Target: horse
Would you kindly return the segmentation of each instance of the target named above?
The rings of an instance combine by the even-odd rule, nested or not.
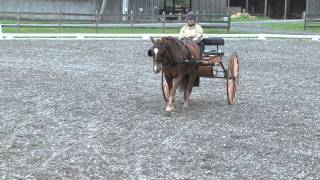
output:
[[[177,88],[179,87],[184,93],[184,109],[188,109],[190,102],[190,97],[195,80],[198,76],[199,65],[195,63],[190,64],[184,63],[180,63],[186,60],[194,60],[192,61],[200,60],[201,56],[201,52],[199,46],[195,42],[189,41],[181,41],[173,37],[164,37],[155,41],[152,37],[150,39],[153,45],[148,51],[148,56],[153,58],[153,69],[154,73],[160,73],[162,69],[162,71],[168,86],[167,90],[169,95],[165,111],[171,113],[174,109],[174,100]]]

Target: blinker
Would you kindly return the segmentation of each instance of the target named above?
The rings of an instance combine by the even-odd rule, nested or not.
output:
[[[151,57],[153,56],[153,51],[154,50],[150,49],[148,51],[148,56]]]

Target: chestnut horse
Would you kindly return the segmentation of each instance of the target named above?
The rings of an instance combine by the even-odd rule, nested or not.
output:
[[[153,71],[156,73],[160,73],[162,68],[168,87],[169,95],[166,110],[168,112],[172,112],[174,109],[174,99],[176,91],[179,86],[184,93],[184,107],[186,110],[189,106],[190,102],[189,98],[192,91],[193,85],[195,80],[198,75],[199,64],[191,64],[181,63],[185,60],[200,60],[201,56],[201,52],[199,46],[194,42],[190,41],[186,42],[186,41],[183,42],[175,38],[171,37],[164,37],[155,41],[151,36],[151,41],[153,45],[148,52],[148,56],[153,58]]]

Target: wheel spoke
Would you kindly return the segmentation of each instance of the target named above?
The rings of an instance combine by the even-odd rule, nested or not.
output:
[[[233,103],[236,97],[236,94],[234,81],[233,80],[232,91],[232,101]]]
[[[233,80],[231,80],[229,81],[228,90],[228,94],[229,102],[232,104],[234,101],[234,84]]]
[[[237,87],[235,82],[234,80],[233,91],[233,98],[236,99],[236,97]]]
[[[237,71],[235,72],[234,72],[232,76],[233,78],[237,78],[239,74],[239,72]]]
[[[231,63],[231,67],[232,71],[231,69],[232,75],[233,77],[237,76],[238,72],[238,65],[237,61],[238,63],[237,59],[233,59]]]

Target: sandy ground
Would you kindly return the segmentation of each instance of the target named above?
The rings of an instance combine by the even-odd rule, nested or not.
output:
[[[146,51],[152,45],[147,41],[103,41],[5,40],[0,43],[0,179],[192,179],[320,179],[320,100],[319,42],[286,40],[226,40],[226,65],[232,51],[236,50],[240,54],[241,84],[237,103],[231,107],[227,104],[225,79],[201,79],[200,87],[194,89],[191,101],[191,108],[187,111],[182,110],[182,97],[179,93],[176,102],[176,110],[170,118],[164,114],[165,105],[161,96],[160,75],[152,73],[151,61],[146,55]]]

